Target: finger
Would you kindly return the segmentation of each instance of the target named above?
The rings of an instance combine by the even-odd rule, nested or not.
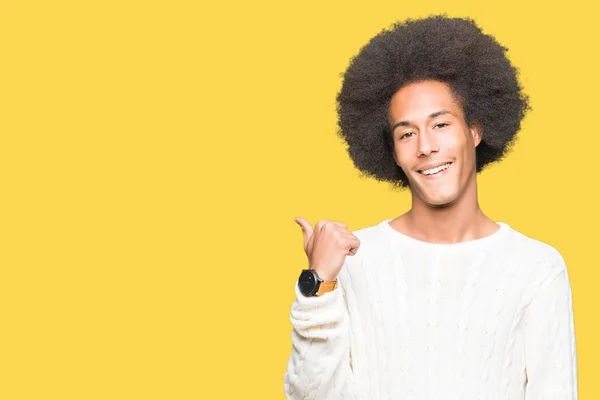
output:
[[[358,250],[360,246],[360,242],[357,238],[353,236],[346,244],[346,248],[348,249],[347,255],[355,255]]]
[[[315,224],[315,229],[321,229],[326,226],[332,226],[338,228],[338,227],[345,228],[347,229],[347,225],[344,223],[339,222],[335,221],[325,220],[320,220]]]
[[[304,239],[305,246],[309,239],[312,235],[313,231],[311,224],[306,220],[300,217],[296,217],[294,220],[302,229],[302,231]]]

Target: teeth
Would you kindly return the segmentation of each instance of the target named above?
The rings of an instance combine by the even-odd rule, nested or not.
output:
[[[429,175],[434,174],[446,169],[450,166],[450,163],[449,163],[442,165],[428,170],[424,170],[420,172],[425,175]]]

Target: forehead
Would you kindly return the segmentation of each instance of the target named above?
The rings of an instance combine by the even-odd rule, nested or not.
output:
[[[420,121],[425,119],[431,114],[444,109],[451,111],[456,115],[462,115],[462,110],[455,98],[450,87],[445,83],[437,81],[422,81],[406,85],[399,89],[391,98],[389,112],[390,122],[396,122],[401,120]]]

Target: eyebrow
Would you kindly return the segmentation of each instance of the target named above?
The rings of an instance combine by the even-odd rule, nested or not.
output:
[[[406,126],[413,125],[414,123],[408,120],[403,120],[396,123],[390,128],[393,133],[395,129],[400,126]],[[427,119],[432,119],[437,117],[441,115],[448,114],[454,115],[451,111],[447,110],[440,110],[429,115]]]

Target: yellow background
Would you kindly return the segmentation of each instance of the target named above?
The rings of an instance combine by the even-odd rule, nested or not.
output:
[[[353,231],[403,213],[409,206],[409,194],[359,176],[336,134],[335,96],[348,61],[374,35],[398,19],[446,12],[452,16],[469,16],[507,47],[535,110],[526,118],[516,149],[503,163],[490,167],[479,176],[481,206],[490,217],[557,248],[566,259],[572,284],[578,350],[581,399],[600,399],[600,386],[594,371],[600,354],[598,322],[598,226],[600,222],[597,197],[599,140],[597,11],[584,2],[509,2],[387,1],[224,2],[140,1],[2,1],[0,7],[0,210],[0,399],[175,399],[244,398],[283,399],[283,377],[291,348],[289,314],[295,280],[306,263],[300,228],[292,218],[343,220]]]

